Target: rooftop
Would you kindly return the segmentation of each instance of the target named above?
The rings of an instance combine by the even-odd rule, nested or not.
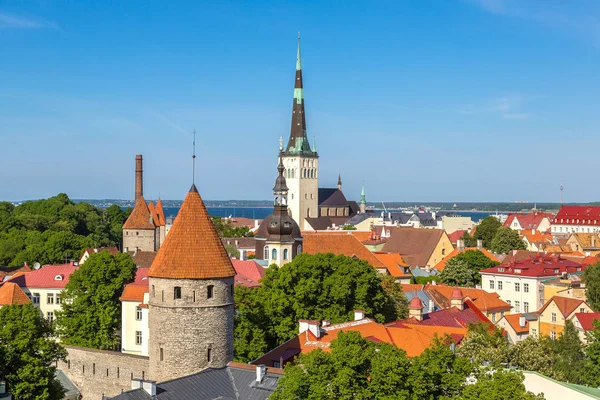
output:
[[[8,280],[7,282],[12,282],[20,286],[21,288],[25,287],[30,289],[35,288],[50,288],[61,289],[65,288],[69,280],[71,274],[79,268],[70,263],[71,264],[53,265],[46,265],[37,270],[35,270],[22,274],[17,274]]]
[[[525,260],[519,261],[512,261],[494,267],[481,270],[480,273],[485,274],[495,274],[519,276],[537,277],[556,276],[564,273],[579,272],[586,268],[580,263],[568,260],[559,255],[547,256],[541,256],[531,257]]]
[[[586,225],[595,226],[600,224],[600,206],[562,206],[557,214],[552,221],[552,224],[557,225]]]
[[[385,264],[364,246],[351,231],[338,231],[341,233],[312,233],[304,235],[303,252],[310,254],[325,253],[330,253],[352,257],[366,261],[374,267],[379,268],[385,267]]]
[[[17,284],[10,282],[6,282],[0,286],[0,306],[15,304],[23,305],[32,302],[29,298]]]

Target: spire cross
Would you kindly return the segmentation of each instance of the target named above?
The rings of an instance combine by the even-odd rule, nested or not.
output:
[[[193,184],[195,184],[195,163],[196,155],[195,148],[196,142],[195,144],[196,136],[196,131],[194,128],[193,135],[193,153],[192,157],[193,161]]]
[[[281,153],[283,150],[283,136],[280,136],[279,141],[279,149]]]

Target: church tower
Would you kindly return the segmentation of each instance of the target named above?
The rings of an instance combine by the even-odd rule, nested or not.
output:
[[[360,203],[359,205],[360,213],[363,214],[366,212],[366,199],[365,195],[364,184],[362,186]]]
[[[215,229],[205,206],[196,188],[192,185],[168,234],[158,252],[149,271],[149,344],[150,378],[159,382],[187,375],[208,367],[223,368],[233,359],[233,339],[234,307],[233,296],[235,271]]]
[[[305,218],[318,218],[318,154],[315,149],[311,149],[307,135],[305,113],[300,46],[300,39],[298,35],[298,44],[293,103],[290,137],[286,149],[281,153],[284,169],[284,173],[289,189],[289,201],[288,210],[290,215],[304,231],[306,227]]]

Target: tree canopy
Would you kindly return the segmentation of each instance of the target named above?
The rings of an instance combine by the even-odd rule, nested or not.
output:
[[[367,316],[381,322],[394,320],[407,316],[408,310],[407,303],[398,284],[386,280],[384,285],[381,277],[371,265],[364,261],[340,255],[326,254],[309,255],[303,253],[295,257],[293,261],[281,267],[272,266],[267,270],[261,287],[250,289],[239,286],[235,289],[236,314],[234,346],[236,361],[249,361],[296,335],[298,331],[298,320],[303,319],[321,320],[327,319],[334,323],[345,322],[353,319],[353,311],[357,309],[364,310]]]
[[[597,264],[590,265],[585,269],[583,277],[583,281],[585,284],[585,288],[587,300],[588,303],[594,310],[599,311],[600,309],[600,263],[595,263]]]
[[[134,279],[136,267],[130,256],[124,253],[118,253],[112,256],[107,250],[92,254],[71,276],[63,294],[62,310],[57,312],[57,326],[62,342],[66,344],[103,349],[114,349],[120,340],[116,333],[121,324],[121,305],[119,299],[125,284],[130,282]]]
[[[482,269],[490,268],[499,264],[498,262],[492,260],[479,250],[468,250],[458,254],[447,261],[444,269],[440,277],[441,281],[449,285],[472,286],[481,282],[481,278],[479,271]]]
[[[53,337],[53,330],[51,325],[46,319],[42,318],[38,309],[31,304],[24,305],[9,305],[0,308],[0,377],[7,382],[8,389],[17,400],[59,400],[63,398],[64,390],[55,377],[56,370],[55,363],[66,358],[66,352]]]
[[[220,217],[211,217],[214,226],[220,238],[227,237],[250,237],[254,236],[254,235],[247,226],[242,226],[234,227],[230,219],[224,219]]]
[[[46,264],[63,262],[67,259],[78,259],[85,247],[113,246],[121,242],[121,228],[129,213],[114,205],[104,210],[84,202],[76,203],[70,200],[66,194],[62,193],[51,198],[23,203],[15,207],[10,203],[0,201],[0,265],[19,266],[26,262],[32,264],[36,262]]]
[[[487,249],[491,248],[491,243],[497,231],[502,225],[498,219],[493,216],[489,216],[484,218],[476,228],[474,236],[474,240],[482,240],[483,247]]]
[[[525,242],[521,239],[518,232],[507,227],[502,227],[497,230],[497,232],[492,240],[490,249],[495,253],[500,254],[506,254],[513,250],[525,250],[526,246]]]

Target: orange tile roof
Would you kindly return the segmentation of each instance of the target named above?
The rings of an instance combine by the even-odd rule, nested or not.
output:
[[[160,226],[160,218],[152,201],[151,200],[148,204],[148,208],[150,212],[150,214],[152,218],[153,224],[156,226]]]
[[[212,222],[209,214],[195,186],[192,185],[164,242],[161,246],[150,268],[149,276],[160,278],[203,279],[234,277],[236,273]]]
[[[554,244],[552,235],[549,233],[544,233],[537,231],[533,232],[530,230],[522,230],[521,233],[522,239],[526,239],[530,243],[547,243],[551,245]]]
[[[553,301],[565,319],[583,303],[585,303],[583,300],[563,297],[558,296],[554,296],[547,301],[544,305],[537,313],[542,314]]]
[[[143,304],[144,294],[149,292],[148,285],[126,284],[122,296],[118,299],[121,301],[135,301]]]
[[[155,209],[159,217],[159,222],[160,226],[165,226],[166,224],[166,220],[162,203],[161,199],[159,198],[157,201]]]
[[[426,285],[420,284],[401,284],[401,286],[403,293],[418,291],[423,290],[425,286]]]
[[[5,282],[0,288],[0,306],[15,304],[23,305],[24,304],[30,303],[30,299],[17,284],[10,282]]]
[[[528,333],[529,331],[529,321],[525,320],[525,327],[521,327],[520,324],[520,317],[524,314],[512,314],[508,315],[505,315],[504,317],[509,325],[513,328],[514,331],[518,334]]]
[[[456,248],[451,252],[443,259],[434,266],[433,268],[441,272],[443,271],[448,260],[463,252],[471,250],[471,251],[475,251],[480,250],[485,256],[489,258],[493,261],[500,262],[500,261],[494,254],[483,248],[479,249],[476,247],[469,247],[462,250]]]
[[[403,271],[399,266],[405,267],[409,266],[403,260],[401,255],[396,253],[373,253],[385,266],[389,274],[395,277],[400,277],[408,275],[412,276],[410,273],[406,274]]]
[[[509,310],[512,308],[509,304],[502,300],[498,294],[494,292],[488,292],[482,289],[461,287],[461,289],[463,296],[468,297],[479,310],[486,312],[496,310]],[[427,284],[424,289],[429,296],[430,293],[434,301],[442,308],[446,308],[450,306],[450,301],[454,287],[441,284],[431,285],[433,284]],[[444,297],[437,296],[430,292],[436,292]]]
[[[421,355],[425,349],[430,346],[435,336],[442,338],[447,334],[451,336],[457,342],[461,340],[467,333],[467,329],[463,328],[436,326],[430,326],[414,324],[407,324],[401,328],[391,327],[387,329],[392,339],[393,343],[398,347],[405,350],[408,357],[415,357]]]
[[[385,264],[365,247],[356,236],[348,232],[337,234],[323,233],[322,232],[304,235],[303,248],[303,252],[310,254],[325,253],[332,253],[338,255],[344,255],[350,257],[356,257],[367,262],[374,267],[379,268],[385,267]]]
[[[147,204],[142,195],[137,201],[133,210],[129,217],[123,226],[123,229],[155,229],[150,212]]]

